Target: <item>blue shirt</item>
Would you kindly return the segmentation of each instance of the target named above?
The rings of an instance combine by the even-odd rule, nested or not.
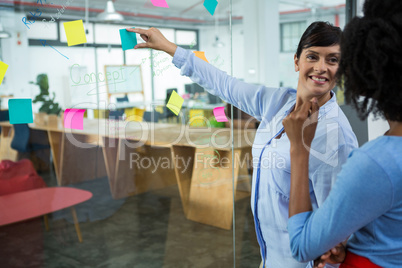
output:
[[[262,259],[266,260],[266,267],[306,268],[307,264],[298,262],[292,258],[289,242],[289,237],[287,229],[290,183],[290,143],[285,132],[280,139],[274,139],[283,129],[282,121],[295,105],[296,97],[296,90],[289,88],[269,88],[259,85],[248,84],[231,76],[198,58],[190,51],[178,47],[174,56],[173,61],[176,67],[181,68],[181,74],[187,76],[213,94],[218,96],[225,101],[232,104],[261,122],[257,130],[252,150],[254,171],[252,185],[251,206],[255,221],[257,238],[260,245]],[[352,149],[357,147],[357,141],[349,123],[336,102],[334,93],[332,97],[319,111],[319,121],[315,137],[312,144],[310,164],[310,178],[311,194],[314,208],[319,207],[327,197],[341,165],[345,162]]]
[[[356,254],[367,258],[381,267],[392,268],[402,267],[402,137],[390,136],[383,136],[366,144],[362,148],[354,150],[347,162],[343,167],[330,194],[320,209],[313,212],[306,212],[294,215],[289,220],[288,226],[290,235],[292,252],[295,258],[301,261],[312,260],[345,239],[353,233],[347,244],[348,250]]]

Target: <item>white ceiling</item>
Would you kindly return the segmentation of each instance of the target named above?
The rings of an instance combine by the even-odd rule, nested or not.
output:
[[[279,0],[280,4],[279,5],[279,11],[282,12],[290,11],[299,10],[316,7],[316,8],[321,7],[332,7],[340,5],[344,5],[346,2],[346,0],[310,0],[306,1],[300,0]]]
[[[150,0],[114,0],[115,9],[118,11],[123,12],[133,13],[134,17],[137,14],[183,18],[199,20],[212,21],[217,18],[227,18],[229,11],[229,6],[230,0],[220,0],[216,11],[213,18],[203,6],[204,0],[167,0],[169,8],[154,7]],[[301,0],[279,0],[279,12],[293,11],[316,7],[331,7],[343,4],[345,4],[346,0],[309,0],[305,1]],[[233,6],[233,15],[241,17],[244,3],[243,1],[257,1],[255,0],[232,0]],[[97,11],[105,9],[107,0],[88,0],[90,8]],[[85,0],[72,0],[70,6],[85,8]],[[41,0],[45,3],[53,3],[57,5],[65,4],[66,0]],[[23,0],[22,3],[36,3],[38,0]]]

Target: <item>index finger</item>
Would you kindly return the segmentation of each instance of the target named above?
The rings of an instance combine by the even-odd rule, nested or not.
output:
[[[316,98],[313,98],[311,102],[310,101],[311,107],[311,116],[314,121],[315,121],[319,118],[318,117],[319,106]]]
[[[309,116],[309,112],[311,108],[312,110],[312,103],[310,102],[304,102],[300,107],[299,112],[306,116],[307,117]]]
[[[126,30],[130,32],[134,32],[139,34],[143,34],[147,35],[147,31],[149,31],[144,29],[138,28],[126,28]]]

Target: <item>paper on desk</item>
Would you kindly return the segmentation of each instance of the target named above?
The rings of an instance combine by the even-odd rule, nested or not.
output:
[[[32,99],[11,99],[8,101],[9,111],[9,116],[10,124],[22,124],[33,123]]]
[[[157,7],[160,7],[169,8],[168,4],[167,4],[166,0],[151,0],[152,4]]]
[[[184,99],[178,95],[176,91],[173,91],[166,106],[168,108],[176,115],[178,115],[181,109],[182,105],[184,101]]]
[[[0,86],[2,82],[6,72],[8,68],[8,65],[5,63],[1,61],[0,62]]]
[[[224,107],[217,107],[213,109],[213,112],[215,117],[218,123],[219,122],[228,122],[228,120],[226,116],[224,111]]]
[[[121,29],[119,30],[121,42],[123,51],[130,49],[133,49],[137,44],[137,38],[136,33],[127,31],[126,29]]]
[[[199,51],[194,51],[196,57],[197,57],[209,63],[205,56],[205,52]]]
[[[82,20],[75,20],[77,21],[72,21],[63,23],[67,39],[68,46],[72,46],[87,43],[85,31],[84,27],[83,22]]]
[[[83,122],[84,114],[86,110],[84,109],[66,109],[64,112],[64,127],[67,128],[72,129],[83,130]]]
[[[204,6],[208,11],[211,15],[214,15],[216,8],[218,4],[219,3],[215,0],[205,0],[203,6],[204,4]]]

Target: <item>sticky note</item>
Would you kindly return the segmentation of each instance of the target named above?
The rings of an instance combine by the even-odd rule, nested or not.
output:
[[[204,6],[208,11],[211,15],[214,15],[216,8],[218,4],[219,3],[215,0],[205,0],[203,6],[204,4]]]
[[[120,37],[123,51],[130,49],[133,49],[136,44],[137,46],[137,40],[136,33],[127,31],[126,29],[121,29],[119,30],[120,34]]]
[[[87,42],[83,22],[82,20],[75,20],[77,21],[72,21],[63,23],[67,39],[68,45],[68,46],[72,46],[86,43]]]
[[[10,124],[22,124],[33,123],[33,119],[32,100],[30,99],[10,99],[8,102],[9,110],[9,114]]]
[[[197,57],[209,63],[205,56],[205,52],[198,51],[194,51],[196,57]]]
[[[0,86],[2,82],[6,72],[8,68],[8,65],[5,63],[0,61]]]
[[[83,130],[83,116],[84,118],[85,109],[66,109],[64,112],[64,126],[65,128],[74,129]]]
[[[181,109],[182,105],[184,101],[184,99],[178,95],[176,91],[173,91],[166,106],[168,108],[176,115],[178,115]]]
[[[152,4],[157,7],[160,7],[169,8],[168,4],[167,4],[166,0],[151,0]]]
[[[224,111],[224,107],[217,107],[213,109],[213,112],[215,117],[218,123],[219,122],[227,122],[228,120],[226,116]]]

